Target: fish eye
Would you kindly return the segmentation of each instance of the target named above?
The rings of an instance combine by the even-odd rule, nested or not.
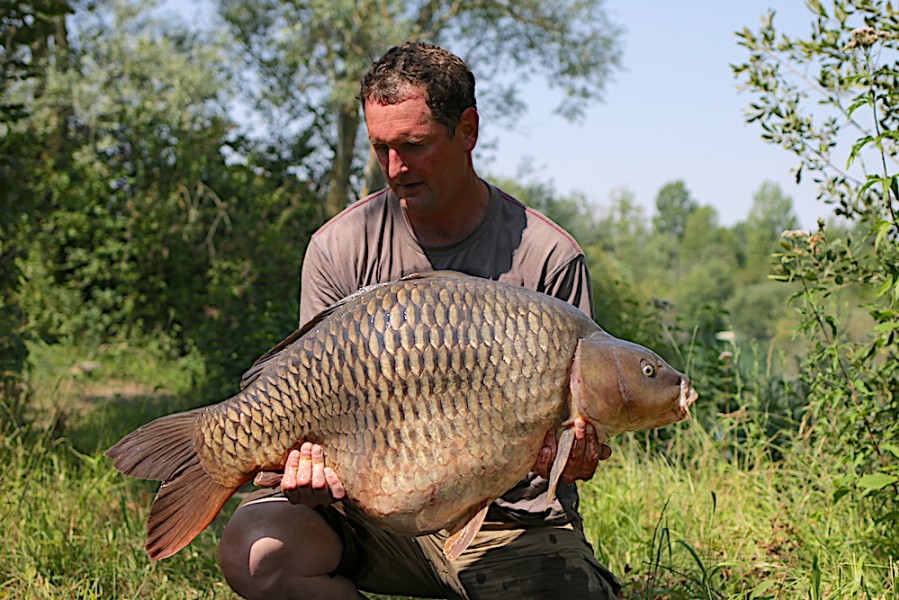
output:
[[[641,360],[641,370],[644,376],[649,377],[654,377],[656,370],[654,366],[650,362],[646,360]]]

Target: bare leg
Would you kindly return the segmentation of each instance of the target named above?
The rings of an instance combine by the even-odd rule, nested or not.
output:
[[[267,600],[290,599],[357,599],[362,598],[352,581],[344,577],[330,575],[338,566],[342,556],[343,546],[338,536],[318,512],[302,505],[294,505],[284,501],[271,500],[244,505],[235,512],[224,531],[219,546],[219,561],[226,579],[234,591],[248,599],[263,598]]]

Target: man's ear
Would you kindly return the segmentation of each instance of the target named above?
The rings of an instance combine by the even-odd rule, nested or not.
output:
[[[475,108],[469,107],[461,114],[459,123],[456,129],[457,135],[461,135],[466,151],[471,152],[475,147],[478,139],[479,123],[479,114]]]

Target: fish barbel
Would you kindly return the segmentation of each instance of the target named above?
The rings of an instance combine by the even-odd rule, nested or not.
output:
[[[146,550],[152,559],[167,558],[185,546],[213,520],[227,499],[260,471],[282,470],[288,453],[307,440],[324,446],[326,464],[338,472],[349,500],[384,528],[414,536],[445,529],[452,534],[445,550],[449,557],[460,553],[478,530],[488,505],[529,472],[549,430],[559,430],[559,446],[549,481],[552,492],[572,447],[574,418],[582,417],[594,426],[601,443],[619,432],[662,426],[684,419],[697,395],[687,379],[649,349],[609,335],[582,311],[559,299],[521,287],[450,272],[436,272],[367,287],[337,303],[261,357],[242,378],[240,393],[221,403],[160,418],[130,433],[106,452],[118,470],[129,476],[162,481],[148,518]]]

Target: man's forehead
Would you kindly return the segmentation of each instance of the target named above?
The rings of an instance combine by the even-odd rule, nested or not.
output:
[[[430,134],[439,124],[434,118],[423,98],[419,95],[406,98],[400,102],[383,104],[374,102],[369,104],[365,115],[370,141],[390,141],[394,139],[401,139],[421,137]]]

